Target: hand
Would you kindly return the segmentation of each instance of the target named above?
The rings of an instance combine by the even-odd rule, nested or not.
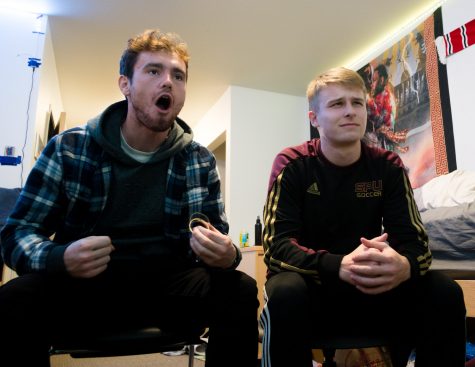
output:
[[[344,256],[341,263],[339,271],[339,275],[340,279],[349,283],[356,286],[356,284],[353,279],[354,273],[353,275],[352,267],[355,263],[354,259],[358,254],[373,251],[380,251],[373,249],[371,249],[362,244],[360,244],[354,251],[349,254]],[[377,263],[373,261],[368,261],[365,265],[363,261],[359,261],[359,265],[375,266]]]
[[[111,240],[108,236],[91,236],[89,237],[83,238],[72,243],[66,248],[64,255],[64,261],[67,272],[73,277],[80,278],[91,278],[98,275],[106,269],[110,259],[110,254],[114,249]]]
[[[408,259],[397,252],[386,242],[387,238],[387,233],[369,240],[365,238],[361,238],[361,244],[365,249],[356,253],[352,257],[353,262],[349,267],[351,283],[355,285],[357,289],[367,294],[379,294],[392,289],[410,278],[410,265]]]
[[[199,226],[193,228],[190,240],[190,245],[194,253],[205,263],[210,266],[224,268],[230,267],[233,263],[237,255],[235,246],[233,245],[229,236],[223,234],[210,224],[209,225],[209,229]]]

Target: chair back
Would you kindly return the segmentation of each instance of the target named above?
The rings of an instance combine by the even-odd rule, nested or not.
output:
[[[21,190],[20,188],[0,188],[0,231],[5,224],[8,217],[12,211],[20,194]],[[2,253],[0,249],[0,283],[2,282],[3,268],[4,264],[3,259],[1,253]],[[0,248],[1,246],[1,238],[0,240]]]

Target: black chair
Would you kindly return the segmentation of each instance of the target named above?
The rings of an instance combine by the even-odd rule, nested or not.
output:
[[[133,355],[155,353],[180,350],[187,346],[189,352],[188,367],[193,367],[195,346],[203,343],[200,337],[205,330],[183,332],[165,331],[157,327],[148,327],[146,328],[125,330],[117,332],[109,332],[85,339],[71,340],[62,341],[53,345],[50,350],[50,355],[68,354],[73,358],[84,358],[107,357]]]
[[[10,213],[13,209],[21,190],[20,188],[4,188],[0,187],[0,230],[6,224],[6,220]],[[2,281],[3,269],[4,265],[2,257],[0,253],[0,285]]]

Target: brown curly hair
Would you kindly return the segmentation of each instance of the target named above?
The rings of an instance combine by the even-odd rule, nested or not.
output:
[[[140,52],[147,51],[165,51],[176,54],[179,58],[183,60],[186,66],[186,70],[188,75],[188,63],[190,58],[187,45],[176,33],[163,33],[158,29],[151,30],[146,30],[142,33],[128,40],[127,48],[123,53],[120,60],[120,75],[123,75],[132,80],[134,67]]]

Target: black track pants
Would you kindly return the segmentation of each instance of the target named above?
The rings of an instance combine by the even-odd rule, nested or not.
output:
[[[261,315],[261,325],[264,331],[262,367],[312,367],[311,358],[312,340],[316,336],[354,334],[363,337],[368,334],[383,335],[393,341],[389,346],[394,367],[402,367],[406,365],[410,350],[416,348],[416,367],[463,367],[465,363],[465,308],[462,291],[456,282],[439,272],[430,271],[419,280],[405,282],[395,289],[380,295],[365,295],[352,286],[341,281],[336,281],[332,284],[320,285],[294,272],[285,272],[272,276],[265,285],[267,302]]]

